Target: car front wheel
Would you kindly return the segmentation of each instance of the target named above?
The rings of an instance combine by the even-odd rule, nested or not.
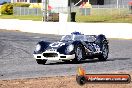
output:
[[[75,49],[75,57],[73,61],[76,63],[80,62],[83,58],[83,50],[81,45],[78,45]]]
[[[39,64],[45,64],[47,60],[36,59],[36,62]]]

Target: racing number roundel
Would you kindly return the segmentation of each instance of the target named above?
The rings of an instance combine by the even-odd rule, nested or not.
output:
[[[62,42],[56,42],[51,44],[48,46],[54,47],[58,47],[66,44]]]

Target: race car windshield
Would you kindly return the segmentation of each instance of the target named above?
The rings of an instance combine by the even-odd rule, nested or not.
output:
[[[86,40],[84,35],[66,35],[62,37],[61,41],[70,41],[74,40],[75,42],[75,40],[84,41]]]
[[[65,35],[64,37],[63,35],[60,41],[71,41],[72,40],[72,36],[70,35]]]

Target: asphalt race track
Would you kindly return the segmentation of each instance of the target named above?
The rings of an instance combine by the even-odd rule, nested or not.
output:
[[[35,48],[36,43],[41,40],[54,41],[56,41],[60,39],[62,37],[55,35],[49,35],[39,34],[23,33],[14,31],[10,31],[0,30],[0,79],[9,79],[28,78],[36,77],[55,76],[74,75],[78,74],[77,73],[77,68],[78,66],[82,66],[86,69],[87,73],[96,73],[123,72],[128,72],[132,71],[132,40],[116,39],[109,39],[110,48],[110,52],[109,57],[107,61],[103,62],[98,61],[98,59],[83,61],[79,64],[75,64],[67,63],[60,61],[49,61],[45,64],[47,65],[38,65],[33,57],[33,55],[32,54]]]

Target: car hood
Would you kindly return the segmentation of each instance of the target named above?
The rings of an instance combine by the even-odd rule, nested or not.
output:
[[[68,42],[70,41],[61,42],[63,41],[57,41],[59,42],[54,42],[50,44],[49,45],[46,50],[49,49],[58,49],[62,47],[64,47],[64,48],[72,43],[72,41]]]

